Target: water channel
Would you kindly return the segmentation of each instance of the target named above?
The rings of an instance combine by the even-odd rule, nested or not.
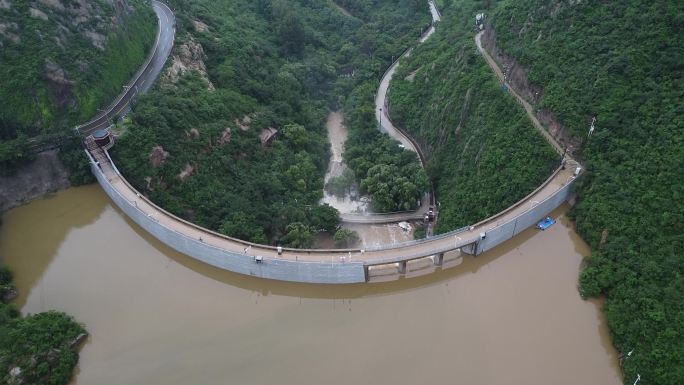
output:
[[[26,314],[52,309],[66,311],[85,324],[91,335],[82,350],[74,385],[157,384],[350,384],[431,384],[506,385],[621,384],[620,375],[599,302],[580,300],[576,287],[579,265],[588,251],[565,217],[566,205],[552,213],[560,221],[545,232],[530,229],[503,245],[476,258],[464,257],[458,266],[426,276],[384,283],[341,286],[306,285],[263,280],[221,271],[170,250],[131,222],[110,201],[97,184],[68,190],[5,213],[0,231],[0,258],[14,271],[20,295],[15,304]]]
[[[340,177],[345,171],[350,172],[344,161],[343,156],[346,142],[348,135],[348,130],[343,121],[344,117],[340,111],[329,112],[326,124],[326,129],[331,147],[331,156],[326,174],[324,180],[326,184],[332,179]],[[364,197],[363,201],[357,198],[358,194],[356,186],[347,186],[344,196],[337,196],[331,193],[328,189],[324,189],[324,196],[321,203],[324,203],[336,208],[341,213],[349,213],[366,212],[368,209],[368,197]]]
[[[363,248],[376,247],[386,244],[394,244],[409,241],[413,239],[414,226],[400,227],[397,223],[383,224],[343,223],[342,227],[355,231],[359,236],[359,242],[356,246]],[[348,168],[343,159],[344,147],[349,133],[344,123],[344,115],[338,111],[329,112],[326,124],[327,133],[331,146],[331,156],[328,168],[324,178],[326,184],[333,178],[341,176]],[[370,213],[367,196],[359,196],[356,186],[348,186],[349,188],[343,196],[336,196],[325,189],[321,203],[329,204],[343,214],[358,213]],[[327,236],[319,237],[316,243],[316,247],[323,248],[331,248],[336,246]]]

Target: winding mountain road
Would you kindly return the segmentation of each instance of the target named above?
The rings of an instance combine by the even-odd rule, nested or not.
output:
[[[110,127],[113,119],[124,115],[130,111],[130,104],[138,94],[146,92],[150,89],[161,72],[173,47],[175,36],[175,15],[167,5],[159,1],[152,0],[153,11],[157,14],[159,29],[154,44],[153,50],[132,80],[124,86],[124,90],[108,108],[90,121],[75,128],[81,133],[87,135],[99,129]]]
[[[380,130],[399,142],[406,149],[416,153],[422,166],[425,167],[425,157],[417,143],[405,132],[394,125],[390,118],[387,98],[391,81],[401,59],[410,55],[412,48],[410,48],[395,60],[385,72],[380,82],[375,99],[375,114]],[[428,192],[424,196],[419,207],[416,210],[392,213],[344,213],[340,215],[342,222],[364,224],[376,224],[395,223],[403,221],[422,220],[433,203],[432,193]],[[441,16],[433,1],[428,1],[432,19],[431,27],[419,38],[419,43],[425,42],[435,31],[435,23],[441,21]]]
[[[409,56],[412,51],[412,47],[393,62],[383,75],[375,97],[375,115],[380,127],[381,131],[386,133],[399,142],[407,149],[417,153],[422,165],[425,166],[425,158],[419,147],[409,135],[394,125],[389,116],[387,95],[388,95],[391,80],[402,58]],[[425,42],[435,31],[435,23],[441,21],[441,17],[433,1],[428,1],[432,18],[432,24],[428,30],[422,35],[419,41],[421,43]]]
[[[167,245],[213,265],[235,271],[245,258],[249,258],[251,266],[265,266],[276,271],[290,271],[281,262],[294,263],[304,269],[308,262],[315,262],[321,277],[306,275],[284,275],[277,279],[333,283],[350,282],[335,280],[343,278],[335,275],[336,265],[356,263],[352,266],[362,266],[366,273],[366,282],[371,266],[398,264],[396,276],[405,273],[407,262],[437,255],[441,261],[443,253],[455,250],[477,243],[493,230],[492,235],[500,238],[494,245],[506,240],[495,231],[524,218],[526,223],[532,219],[528,213],[538,214],[533,208],[546,202],[555,202],[554,197],[561,191],[567,192],[570,183],[574,181],[573,167],[559,168],[537,189],[514,205],[495,215],[471,226],[426,239],[372,249],[339,249],[331,250],[278,248],[266,245],[255,244],[226,236],[198,226],[175,216],[152,202],[132,187],[118,171],[105,150],[98,147],[90,140],[88,144],[88,152],[91,157],[91,168],[106,192],[133,220]],[[160,71],[173,43],[173,15],[167,7],[155,1],[155,11],[160,20],[160,34],[148,66],[131,83],[135,89],[136,84],[141,92],[149,88]],[[126,92],[109,112],[124,111],[135,94]],[[84,133],[107,124],[98,119],[81,127]],[[495,62],[483,51],[485,58],[494,71],[500,72]],[[199,249],[210,250],[220,257],[203,255],[195,251]],[[536,120],[532,109],[525,109],[532,122]],[[226,261],[235,261],[235,269],[226,267]],[[553,138],[547,137],[556,149],[560,148]],[[383,127],[388,128],[390,121],[383,121]],[[545,132],[539,123],[534,126]],[[568,166],[575,162],[569,158]],[[255,270],[250,269],[250,274],[255,274]]]

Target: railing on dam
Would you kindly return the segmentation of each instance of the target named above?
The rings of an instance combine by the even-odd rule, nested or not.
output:
[[[568,199],[574,176],[533,207],[505,220],[501,217],[520,209],[530,195],[510,208],[483,223],[465,227],[429,238],[362,250],[358,249],[312,250],[283,249],[304,256],[308,255],[310,259],[281,258],[275,253],[276,247],[255,244],[230,238],[185,221],[163,210],[139,194],[120,174],[106,152],[99,154],[99,162],[88,152],[92,171],[105,191],[122,211],[135,222],[163,243],[184,254],[219,268],[251,276],[288,281],[337,284],[368,282],[370,266],[397,264],[396,276],[406,273],[407,262],[436,255],[441,262],[445,252],[460,249],[466,253],[478,255],[511,238],[535,223]],[[215,235],[238,246],[253,246],[263,255],[258,262],[253,254],[241,253],[214,245],[166,225],[155,214],[179,223],[207,235]],[[137,201],[129,199],[113,185],[99,163],[103,161],[105,167],[111,167],[112,178],[120,179],[129,193],[153,207],[155,216],[138,207]],[[533,193],[537,193],[550,185],[557,172]]]
[[[510,239],[537,223],[552,211],[570,198],[574,178],[562,187],[555,193],[521,214],[484,232],[485,237],[472,246],[475,248],[469,251],[473,254],[478,255],[489,250]]]
[[[159,220],[140,209],[135,203],[130,201],[114,188],[98,163],[89,155],[91,162],[91,170],[107,194],[122,211],[137,224],[163,243],[179,252],[216,267],[238,273],[264,278],[288,281],[315,283],[331,283],[338,284],[366,282],[364,264],[360,262],[342,262],[333,259],[329,262],[299,261],[265,257],[257,264],[253,256],[234,252],[214,246],[164,225]]]
[[[255,244],[223,235],[197,225],[178,217],[158,206],[136,190],[121,174],[107,152],[95,146],[86,151],[91,163],[91,170],[104,190],[119,208],[131,219],[161,242],[179,252],[216,267],[238,273],[264,278],[298,282],[339,284],[365,282],[369,281],[371,268],[379,266],[379,270],[389,270],[392,277],[398,277],[408,273],[407,264],[412,261],[416,265],[430,263],[425,259],[432,258],[435,266],[441,266],[446,252],[457,250],[476,255],[486,251],[511,238],[547,215],[569,197],[575,178],[570,171],[558,169],[537,189],[509,208],[473,225],[428,238],[391,245],[361,249],[294,249]],[[406,133],[400,132],[416,145]],[[527,204],[534,205],[528,209]]]

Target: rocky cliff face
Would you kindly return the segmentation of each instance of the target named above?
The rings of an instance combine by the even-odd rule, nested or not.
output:
[[[182,75],[190,71],[196,71],[207,85],[207,89],[212,91],[216,88],[209,79],[207,73],[207,69],[204,60],[206,57],[202,45],[198,42],[190,35],[188,35],[185,42],[176,48],[167,72],[163,76],[161,82],[162,87],[172,87],[176,85]]]
[[[496,33],[495,29],[491,27],[486,28],[482,38],[482,42],[483,46],[500,65],[505,72],[507,78],[507,82],[524,98],[534,105],[538,103],[543,95],[545,89],[540,85],[532,84],[529,80],[525,70],[516,60],[498,47],[496,41]],[[568,151],[573,153],[580,148],[580,141],[572,136],[569,129],[559,122],[551,111],[544,109],[537,110],[537,116],[540,121],[548,130],[551,135],[563,146],[568,147]]]
[[[0,213],[29,201],[45,195],[49,193],[70,187],[69,174],[59,159],[57,150],[52,150],[41,153],[36,156],[35,160],[23,166],[14,174],[10,176],[0,176]]]

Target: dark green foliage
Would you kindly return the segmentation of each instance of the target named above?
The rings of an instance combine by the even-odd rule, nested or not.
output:
[[[0,138],[7,139],[20,133],[30,136],[74,126],[90,118],[97,112],[97,108],[106,106],[131,76],[142,62],[153,42],[157,24],[149,5],[142,1],[128,1],[136,9],[129,13],[116,13],[111,5],[103,1],[97,1],[89,4],[87,21],[76,22],[76,13],[47,8],[48,20],[29,16],[29,7],[36,6],[25,2],[12,2],[10,9],[0,9],[1,20],[8,23],[16,23],[19,42],[15,43],[2,38],[3,48],[0,52],[0,74],[4,80],[0,85],[0,97],[3,101],[3,107],[0,111]],[[65,81],[51,80],[47,66],[49,60],[64,71]],[[105,51],[100,51],[85,33],[100,33],[105,39]],[[105,19],[115,17],[124,19],[116,30],[111,25],[98,23],[96,16]]]
[[[32,158],[27,139],[23,134],[17,138],[5,140],[0,140],[0,175],[6,175],[10,174],[16,170],[16,167]]]
[[[326,204],[325,204],[311,208],[312,227],[316,230],[321,230],[326,231],[333,234],[339,225],[340,220],[339,216],[339,212],[333,207]]]
[[[530,80],[544,87],[540,106],[550,109],[571,132],[585,140],[582,152],[587,170],[577,190],[579,201],[573,212],[580,233],[594,249],[581,276],[581,289],[584,296],[606,295],[605,309],[614,343],[620,352],[634,351],[633,355],[624,361],[625,383],[633,383],[638,373],[643,384],[675,385],[684,383],[684,206],[684,113],[682,102],[684,98],[684,47],[682,43],[684,27],[684,7],[681,2],[633,0],[614,2],[578,2],[573,5],[559,1],[518,0],[501,2],[492,17],[500,47],[517,58],[528,71]],[[596,132],[586,139],[586,132],[592,116],[597,117]]]
[[[64,313],[52,311],[21,317],[12,305],[0,301],[0,382],[5,383],[20,383],[30,385],[64,385],[68,384],[78,360],[78,354],[71,345],[78,336],[85,333],[84,328]],[[0,288],[12,287],[11,274],[4,265],[0,265]],[[19,375],[11,380],[10,370],[18,366],[22,370]]]
[[[0,285],[5,285],[11,283],[13,279],[13,276],[10,270],[6,266],[2,265],[0,265]]]
[[[59,153],[60,159],[65,166],[70,171],[69,177],[72,186],[77,186],[95,182],[95,178],[90,169],[90,162],[86,154],[82,144],[83,140],[82,136],[71,130],[71,135],[65,135]]]
[[[390,95],[390,111],[394,122],[408,130],[421,144],[428,158],[428,173],[434,184],[440,207],[440,220],[436,231],[443,232],[479,221],[506,208],[532,191],[547,178],[558,165],[559,158],[529,121],[524,111],[510,94],[503,92],[497,79],[476,49],[471,30],[473,17],[480,2],[462,1],[443,10],[444,19],[434,36],[414,51],[409,58],[403,60],[393,79]]]
[[[399,143],[379,132],[374,109],[374,97],[381,74],[391,63],[392,59],[398,56],[410,46],[415,45],[421,32],[429,28],[430,18],[426,2],[421,1],[381,2],[375,4],[363,1],[346,0],[338,2],[354,14],[371,22],[363,26],[357,34],[361,44],[356,47],[344,45],[339,58],[354,75],[350,80],[355,86],[344,103],[345,122],[349,130],[349,137],[345,147],[344,159],[360,182],[361,192],[369,194],[374,210],[382,212],[401,211],[414,209],[428,187],[427,177],[414,153],[398,147]],[[377,46],[375,55],[368,51]],[[365,60],[365,56],[371,53],[371,60]],[[383,28],[371,29],[378,24]]]
[[[428,180],[424,170],[422,169],[415,153],[399,147],[399,143],[378,130],[374,109],[374,91],[378,84],[367,82],[354,90],[348,99],[345,109],[350,134],[345,147],[344,159],[360,181],[361,191],[369,194],[373,208],[381,212],[391,212],[415,209],[428,187]]]
[[[262,146],[258,136],[261,129],[271,125],[272,121],[266,113],[258,113],[249,130],[243,131],[236,127],[231,118],[240,117],[260,109],[254,100],[229,90],[206,91],[204,82],[196,76],[183,77],[176,91],[156,92],[140,100],[128,131],[115,146],[117,163],[131,182],[168,210],[203,226],[221,231],[228,235],[256,242],[273,242],[284,234],[286,226],[293,222],[301,222],[309,226],[320,224],[318,211],[309,209],[322,197],[322,160],[327,157],[326,141],[320,132],[305,130],[302,126],[291,124],[284,127],[280,136],[269,146]],[[150,161],[150,154],[154,146],[160,146],[170,155],[162,165],[153,166]],[[231,127],[230,142],[220,143],[226,127]],[[183,179],[180,174],[187,167],[193,167],[192,174]]]
[[[341,175],[329,179],[325,186],[326,191],[336,196],[341,197],[348,193],[354,184],[356,179],[352,170],[347,168],[343,172]]]
[[[48,143],[71,131],[73,127],[90,119],[110,103],[136,71],[147,55],[154,41],[157,28],[156,18],[146,0],[128,0],[129,8],[116,8],[107,1],[89,1],[83,10],[77,5],[67,3],[63,10],[39,2],[13,1],[8,9],[0,8],[0,19],[7,28],[6,33],[0,33],[0,98],[0,172],[11,173],[24,161],[29,160],[36,143]],[[30,15],[30,7],[46,14],[47,21]],[[79,175],[78,163],[67,162],[71,169]],[[76,182],[85,181],[81,175],[75,177]]]
[[[413,209],[419,206],[418,202],[427,187],[427,178],[418,165],[414,162],[403,169],[394,164],[377,164],[369,168],[366,175],[361,184],[362,190],[367,191],[371,197],[373,207],[379,211],[404,211]]]
[[[283,242],[285,246],[297,248],[310,248],[313,244],[314,239],[312,229],[300,222],[295,222],[290,224],[286,228],[286,234],[283,238]]]
[[[341,228],[335,233],[333,238],[336,246],[340,248],[349,248],[354,246],[359,240],[359,236],[355,231],[343,228]]]
[[[414,239],[422,239],[426,238],[427,234],[427,227],[423,225],[417,225],[415,229],[413,235]]]
[[[328,111],[344,103],[347,95],[354,89],[374,89],[381,72],[393,55],[419,36],[421,20],[428,20],[427,6],[422,2],[420,17],[416,15],[414,1],[357,2],[368,10],[363,19],[346,17],[329,2],[301,0],[219,1],[174,1],[178,19],[178,46],[193,40],[203,46],[208,78],[216,90],[208,90],[206,81],[197,73],[185,74],[176,85],[162,87],[139,100],[125,133],[113,149],[119,167],[131,183],[167,210],[200,225],[246,240],[307,248],[318,230],[334,232],[339,223],[338,212],[331,207],[318,205],[322,196],[323,178],[329,159],[329,147],[323,125]],[[406,196],[425,186],[413,176],[420,173],[415,155],[404,154],[388,139],[380,139],[387,150],[384,158],[375,160],[398,164],[415,185],[412,191],[405,182],[401,193]],[[169,154],[161,164],[153,165],[149,156],[157,145]],[[269,144],[261,144],[259,134],[268,127],[278,129],[278,135]],[[371,116],[366,120],[352,120],[373,130],[374,138],[380,138]],[[199,20],[208,25],[208,30],[199,33],[192,24]],[[372,108],[372,99],[364,98],[366,105],[346,103],[355,108]],[[236,121],[250,116],[249,128],[241,129]],[[230,127],[229,141],[220,140]],[[182,171],[192,169],[190,173],[182,177]]]
[[[12,281],[13,277],[11,272],[5,265],[0,265],[0,301],[15,291],[15,287]]]
[[[241,211],[232,213],[219,229],[220,232],[228,236],[256,243],[263,244],[268,242],[268,241],[263,229],[257,221],[257,218],[253,215]]]

